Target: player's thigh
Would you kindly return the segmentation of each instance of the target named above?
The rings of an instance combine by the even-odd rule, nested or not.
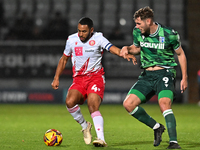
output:
[[[72,108],[73,107],[77,104],[83,104],[84,102],[84,97],[82,93],[76,89],[72,89],[68,90],[68,93],[66,97],[66,105],[68,108]]]
[[[95,75],[91,77],[90,80],[88,84],[87,91],[87,95],[91,94],[89,93],[94,93],[100,96],[101,100],[103,100],[104,93],[105,87],[105,83],[104,76],[100,75]]]
[[[173,73],[166,71],[166,73],[160,75],[160,78],[157,83],[156,89],[154,89],[158,92],[156,92],[158,96],[158,100],[162,99],[160,98],[164,98],[166,97],[170,99],[172,101],[173,101],[175,94],[175,78],[173,74]]]
[[[148,101],[155,93],[152,88],[151,82],[149,82],[149,81],[145,79],[141,79],[139,80],[134,84],[130,90],[129,89],[128,95],[133,94],[135,95],[140,99],[141,103],[144,103]]]

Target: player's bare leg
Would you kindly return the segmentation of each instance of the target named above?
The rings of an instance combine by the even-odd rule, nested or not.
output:
[[[80,108],[77,104],[82,102],[82,103],[84,102],[84,98],[82,94],[77,90],[71,89],[73,90],[69,90],[67,96],[66,101],[66,105],[69,112],[73,117],[75,121],[76,120],[82,127],[82,131],[84,136],[84,140],[86,144],[90,144],[92,140],[91,130],[92,126],[92,124],[91,123],[86,121],[83,116],[81,112]]]
[[[96,147],[106,147],[107,145],[106,141],[105,143],[104,134],[104,125],[103,127],[104,123],[103,118],[99,110],[99,107],[101,103],[101,99],[100,96],[94,93],[90,93],[88,96],[88,107],[91,114],[91,116],[93,120],[94,125],[97,136],[97,139],[93,141],[93,145]]]

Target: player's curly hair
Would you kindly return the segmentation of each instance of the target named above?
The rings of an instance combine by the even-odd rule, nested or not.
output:
[[[82,17],[79,21],[80,24],[82,25],[86,25],[91,29],[93,27],[93,23],[92,19],[91,19],[87,17]]]
[[[140,20],[148,19],[146,18],[151,18],[153,21],[154,16],[154,12],[153,11],[149,6],[145,6],[147,7],[141,8],[137,11],[135,13],[133,17],[134,20],[138,18],[139,17],[142,19]]]

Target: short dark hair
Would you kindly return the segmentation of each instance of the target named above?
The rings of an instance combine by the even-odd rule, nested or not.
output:
[[[153,11],[149,6],[145,6],[147,7],[141,8],[137,11],[135,13],[133,18],[134,20],[138,18],[139,17],[142,19],[140,20],[148,19],[146,18],[151,18],[153,21],[154,15]]]
[[[93,23],[92,19],[91,19],[87,17],[84,17],[80,19],[78,23],[80,23],[82,25],[86,25],[91,29],[93,27]]]

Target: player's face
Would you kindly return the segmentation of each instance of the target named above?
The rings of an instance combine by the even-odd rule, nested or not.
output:
[[[90,29],[88,26],[89,25],[81,25],[79,22],[78,27],[78,33],[79,37],[82,42],[85,42],[90,38],[93,31],[93,28]]]
[[[142,21],[140,17],[139,17],[135,19],[136,27],[140,30],[142,34],[149,34],[150,33],[149,20],[145,19],[143,20]]]

